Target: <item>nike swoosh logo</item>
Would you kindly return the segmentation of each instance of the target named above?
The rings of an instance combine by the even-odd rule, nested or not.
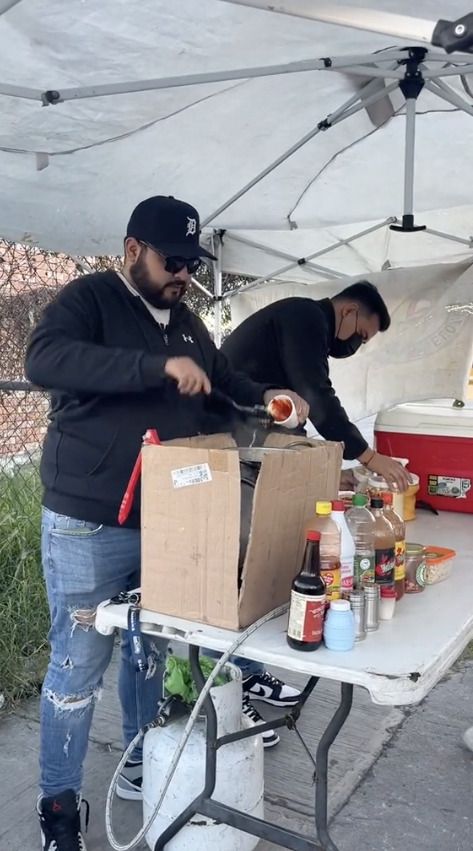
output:
[[[268,697],[273,695],[274,689],[267,686],[260,685],[252,688],[249,693],[255,696]]]

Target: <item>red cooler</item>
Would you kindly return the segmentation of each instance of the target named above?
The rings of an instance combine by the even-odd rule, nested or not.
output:
[[[376,448],[383,454],[409,459],[409,469],[420,476],[420,487],[417,498],[428,503],[437,509],[465,513],[473,513],[473,402],[462,408],[454,408],[450,399],[419,404],[403,404],[378,415],[375,425]]]

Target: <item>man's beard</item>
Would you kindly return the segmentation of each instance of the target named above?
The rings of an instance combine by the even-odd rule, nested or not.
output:
[[[151,280],[142,255],[140,256],[134,264],[130,267],[129,271],[133,284],[142,297],[150,304],[159,309],[169,309],[179,303],[186,291],[185,283],[177,279],[173,282],[161,286],[160,290],[156,290],[156,286]],[[171,289],[179,286],[179,292],[176,294],[171,294]]]

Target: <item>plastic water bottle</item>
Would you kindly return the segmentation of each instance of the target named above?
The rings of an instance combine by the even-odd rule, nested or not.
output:
[[[335,651],[345,652],[353,649],[355,642],[355,624],[354,615],[348,600],[335,600],[330,603],[330,607],[325,621],[324,630],[324,641],[327,649]]]
[[[332,517],[340,530],[341,538],[340,552],[341,574],[341,587],[342,595],[347,594],[353,589],[354,571],[355,544],[346,521],[345,514],[345,507],[343,501],[334,501],[332,504]]]
[[[353,507],[346,512],[346,522],[353,539],[355,548],[354,563],[354,586],[358,589],[374,584],[375,579],[374,570],[375,558],[374,535],[375,519],[367,506],[368,496],[358,493],[353,496]]]

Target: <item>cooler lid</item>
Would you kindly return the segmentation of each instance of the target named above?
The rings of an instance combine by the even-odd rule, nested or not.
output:
[[[452,400],[434,400],[421,403],[409,403],[400,405],[378,414],[375,424],[375,431],[384,432],[393,432],[469,438],[473,438],[473,401],[467,402],[464,408],[453,407]]]

